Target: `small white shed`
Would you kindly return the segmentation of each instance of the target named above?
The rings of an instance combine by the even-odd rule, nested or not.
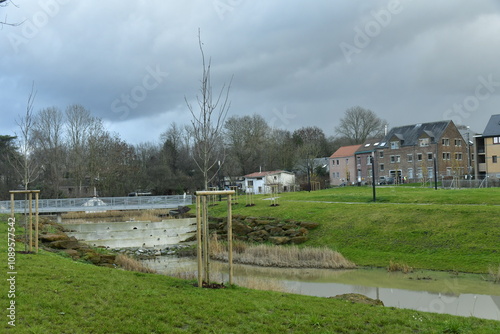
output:
[[[275,186],[277,187],[279,192],[284,192],[291,191],[295,185],[295,173],[279,170],[277,171],[257,172],[249,174],[244,176],[244,186],[247,193],[251,192],[255,194],[267,194],[272,192],[272,187]]]

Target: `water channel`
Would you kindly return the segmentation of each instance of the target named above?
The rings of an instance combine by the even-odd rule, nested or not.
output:
[[[487,275],[468,274],[431,271],[418,271],[408,274],[404,274],[400,272],[390,273],[383,269],[366,269],[344,270],[269,268],[234,264],[234,283],[243,286],[258,287],[261,280],[261,286],[270,289],[293,293],[322,297],[329,297],[349,293],[358,293],[374,299],[379,299],[388,307],[393,307],[463,316],[471,316],[488,319],[500,320],[500,284],[492,283]],[[195,279],[197,269],[196,260],[192,258],[178,258],[174,256],[162,256],[154,259],[144,261],[148,266],[163,274]],[[215,282],[228,282],[228,269],[226,263],[212,262],[211,267],[211,280]]]

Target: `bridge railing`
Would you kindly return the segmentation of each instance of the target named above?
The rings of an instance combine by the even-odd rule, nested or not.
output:
[[[175,208],[180,205],[188,205],[192,204],[192,197],[188,195],[172,195],[170,196],[148,196],[126,197],[103,197],[81,198],[53,199],[40,199],[38,204],[39,212],[51,212],[88,211],[120,210],[135,209]],[[20,213],[25,211],[29,211],[29,206],[25,207],[29,202],[22,200],[14,200],[14,211]],[[10,201],[0,201],[0,213],[10,213],[11,207]],[[32,210],[35,211],[35,201],[32,202]]]

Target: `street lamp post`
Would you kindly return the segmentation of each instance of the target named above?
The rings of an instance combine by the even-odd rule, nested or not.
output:
[[[376,191],[375,167],[375,152],[376,151],[372,152],[371,160],[372,168],[372,182],[373,198],[373,202],[376,202]]]

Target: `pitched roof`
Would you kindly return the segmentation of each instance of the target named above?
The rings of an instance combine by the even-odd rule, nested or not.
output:
[[[337,158],[354,156],[356,151],[363,145],[351,145],[349,146],[344,146],[340,147],[337,151],[330,156],[330,158]]]
[[[412,146],[418,144],[418,139],[422,137],[432,137],[434,142],[438,140],[442,135],[445,130],[452,121],[448,120],[449,121],[442,121],[409,125],[392,128],[381,142],[379,146],[381,148],[388,147],[390,142],[393,137],[395,137],[402,141],[399,146]]]
[[[373,152],[379,145],[382,141],[381,137],[377,139],[369,139],[364,142],[356,152],[356,154],[366,153]]]
[[[484,131],[483,132],[483,137],[497,136],[500,135],[500,114],[496,114],[498,115],[492,115],[486,126]]]
[[[277,171],[273,171],[255,172],[250,174],[244,175],[244,177],[249,178],[254,178],[263,177],[269,175],[284,173],[291,173],[283,170],[275,170]]]

